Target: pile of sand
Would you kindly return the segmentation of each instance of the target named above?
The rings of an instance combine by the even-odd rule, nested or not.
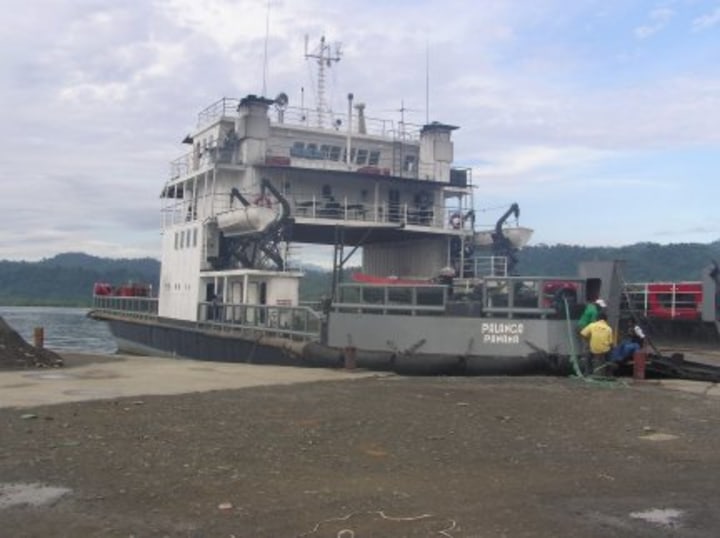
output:
[[[45,349],[39,349],[29,344],[11,327],[0,316],[0,370],[51,367],[58,367],[63,366],[63,361],[61,357],[52,351]]]

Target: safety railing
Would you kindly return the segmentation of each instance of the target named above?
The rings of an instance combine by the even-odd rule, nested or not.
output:
[[[352,283],[340,284],[337,289],[336,299],[331,306],[332,312],[387,315],[485,317],[536,319],[565,319],[565,301],[570,305],[571,317],[577,318],[583,306],[581,301],[584,296],[584,281],[579,279],[557,281],[542,277],[488,277],[476,280],[471,287],[459,288],[450,283],[444,284],[366,284]]]
[[[197,320],[203,327],[224,332],[250,331],[270,336],[275,336],[305,341],[319,339],[322,326],[322,317],[320,313],[306,306],[291,307],[249,304],[218,304],[210,302],[202,302],[198,304]]]
[[[217,120],[223,117],[237,117],[237,110],[240,100],[236,98],[223,98],[208,106],[198,114],[197,127],[199,129],[213,123]]]
[[[347,132],[348,118],[347,113],[321,112],[314,109],[299,107],[286,107],[281,110],[275,110],[272,114],[271,119],[274,123],[324,129],[342,132]],[[364,133],[360,133],[360,123],[358,115],[353,113],[352,122],[352,129],[354,134],[364,134],[375,136],[388,137],[399,140],[418,140],[422,127],[411,123],[371,117],[364,117]],[[234,98],[223,98],[208,106],[198,114],[197,123],[198,129],[208,126],[224,117],[236,117],[240,99]]]
[[[96,309],[136,314],[151,315],[157,315],[158,311],[158,299],[154,297],[116,296],[110,295],[94,295],[93,300],[93,307]]]
[[[158,317],[158,298],[136,297],[97,296],[93,297],[93,315],[103,314],[115,317],[137,320],[161,322],[166,325],[175,325],[179,327],[192,328],[229,333],[260,335],[281,337],[299,341],[319,340],[322,327],[322,314],[306,306],[291,307],[262,305],[236,304],[216,304],[209,302],[198,303],[196,322]]]
[[[636,316],[641,315],[648,318],[690,320],[700,319],[702,313],[703,297],[703,291],[702,282],[689,282],[665,283],[660,282],[656,283],[625,283],[621,305],[621,309]]]

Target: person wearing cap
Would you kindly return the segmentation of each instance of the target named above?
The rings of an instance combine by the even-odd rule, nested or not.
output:
[[[597,321],[599,313],[607,307],[606,302],[601,298],[599,298],[594,301],[587,304],[580,318],[577,323],[578,330],[581,331],[589,324]]]
[[[593,374],[606,367],[608,355],[613,345],[613,330],[607,322],[607,314],[604,312],[599,312],[597,321],[591,323],[581,330],[580,334],[584,338],[588,340],[590,352],[589,373]]]

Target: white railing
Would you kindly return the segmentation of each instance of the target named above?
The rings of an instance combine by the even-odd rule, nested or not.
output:
[[[319,340],[322,326],[322,317],[320,313],[306,306],[289,307],[249,304],[215,304],[211,302],[201,302],[198,306],[197,318],[199,325],[205,328],[223,332],[246,331],[256,332],[269,336],[275,336],[304,341]]]
[[[346,113],[325,112],[321,114],[315,109],[296,107],[287,107],[281,113],[277,110],[270,110],[271,121],[276,124],[284,124],[322,129],[343,132],[347,132],[348,117]],[[370,117],[365,117],[365,134],[392,138],[396,140],[419,140],[421,126],[410,123]],[[237,118],[237,109],[241,100],[236,98],[223,98],[208,106],[198,114],[197,125],[198,129],[208,126],[224,117]],[[352,129],[354,134],[360,134],[358,129],[359,125],[358,115],[352,114]]]

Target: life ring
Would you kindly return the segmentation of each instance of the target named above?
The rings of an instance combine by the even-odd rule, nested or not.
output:
[[[260,207],[271,208],[273,204],[272,200],[267,196],[265,195],[259,195],[259,196],[255,198],[254,203],[255,205]]]
[[[449,220],[450,226],[454,229],[459,229],[462,227],[462,223],[463,221],[461,213],[457,212],[455,212],[450,216]]]

